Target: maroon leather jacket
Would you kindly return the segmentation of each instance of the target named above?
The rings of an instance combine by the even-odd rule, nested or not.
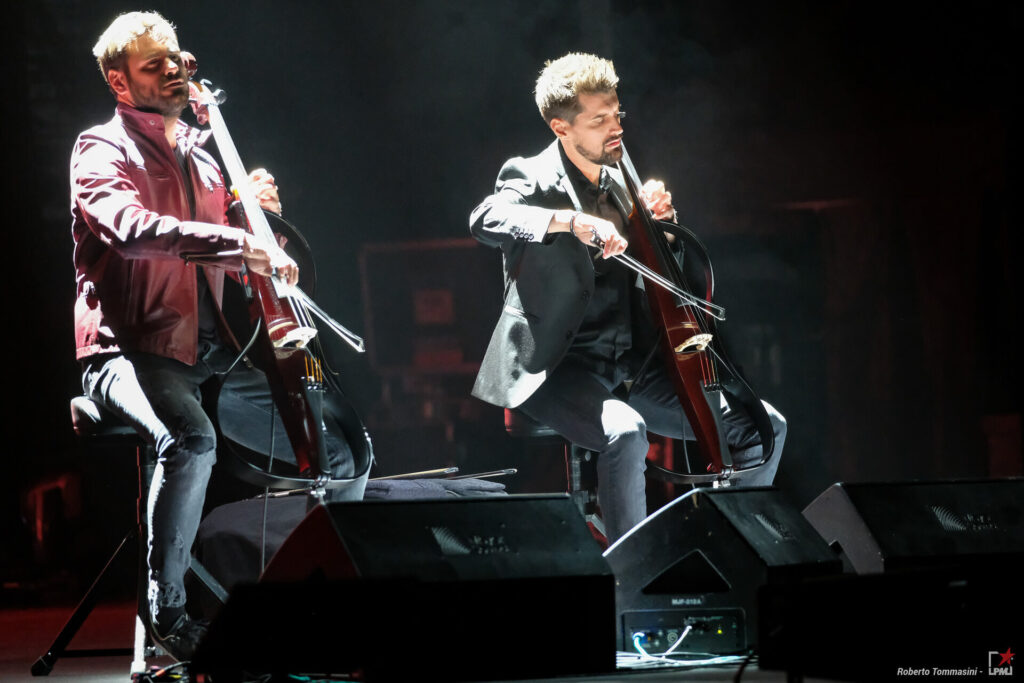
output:
[[[77,359],[114,351],[141,351],[169,357],[191,365],[197,358],[198,314],[196,261],[203,264],[217,307],[221,304],[225,270],[240,270],[243,231],[226,225],[225,211],[231,198],[214,158],[199,148],[206,136],[179,120],[176,138],[189,163],[192,190],[195,198],[195,220],[190,220],[182,171],[165,137],[162,116],[119,104],[113,120],[83,132],[77,139],[71,159],[71,205],[77,287],[77,298],[74,309]]]

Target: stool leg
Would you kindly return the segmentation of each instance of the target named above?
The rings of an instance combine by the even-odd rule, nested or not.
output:
[[[51,672],[57,660],[66,653],[68,645],[78,632],[91,613],[99,598],[99,589],[108,571],[137,532],[135,528],[126,535],[76,607],[74,611],[45,654],[38,659],[31,668],[32,676],[46,676]]]
[[[582,490],[582,471],[581,467],[582,449],[574,444],[567,443],[565,449],[565,453],[567,473],[567,491],[582,515],[586,518],[587,510],[586,491]]]
[[[147,669],[146,652],[148,634],[142,621],[142,617],[137,614],[135,616],[135,623],[133,649],[133,656],[130,669],[131,675],[144,673]]]
[[[138,537],[137,588],[136,594],[137,602],[133,640],[133,655],[129,674],[144,673],[147,669],[147,654],[152,656],[157,654],[151,650],[156,647],[151,640],[144,620],[148,620],[148,564],[147,560],[148,544],[148,533],[144,507],[140,505],[140,513],[138,526]],[[140,468],[140,479],[145,473]]]
[[[138,531],[137,600],[133,641],[133,656],[130,672],[132,674],[145,672],[147,668],[147,655],[155,656],[157,647],[150,637],[148,628],[149,612],[148,592],[149,584],[148,557],[148,497],[156,462],[155,448],[147,444],[141,444],[136,448],[138,479],[136,514],[137,514],[136,527]]]
[[[603,521],[597,513],[596,506],[596,496],[593,490],[584,484],[583,467],[583,462],[590,462],[595,454],[579,446],[572,444],[567,444],[565,450],[568,491],[584,519],[588,523],[603,537],[608,538]]]
[[[147,517],[148,492],[156,462],[155,451],[151,446],[142,443],[136,447],[136,458],[138,477],[136,523],[120,543],[75,609],[47,652],[34,663],[31,669],[32,676],[44,676],[49,674],[59,658],[69,656],[117,656],[132,655],[131,674],[144,672],[146,668],[147,633],[144,627],[148,619],[148,540]],[[99,590],[115,561],[134,541],[137,548],[137,602],[133,648],[127,648],[71,650],[68,646],[92,612],[100,597]],[[74,400],[72,406],[73,419],[77,413]],[[94,420],[91,411],[88,419]]]

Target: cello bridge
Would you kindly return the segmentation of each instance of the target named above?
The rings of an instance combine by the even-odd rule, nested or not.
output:
[[[317,332],[316,328],[303,326],[290,328],[283,334],[275,338],[275,334],[282,328],[287,328],[287,323],[268,328],[268,332],[271,336],[272,342],[275,348],[305,348],[308,342],[316,336]]]
[[[712,341],[714,335],[708,334],[698,334],[691,337],[681,344],[674,348],[676,354],[680,354],[704,351]]]

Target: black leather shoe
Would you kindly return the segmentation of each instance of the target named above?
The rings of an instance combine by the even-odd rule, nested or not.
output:
[[[152,624],[152,635],[155,642],[177,661],[182,662],[191,660],[199,644],[206,635],[208,628],[207,622],[193,620],[183,612],[165,634],[161,633],[156,624]]]

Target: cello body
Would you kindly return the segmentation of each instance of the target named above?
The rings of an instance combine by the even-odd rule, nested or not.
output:
[[[262,276],[249,273],[239,278],[248,314],[245,318],[230,321],[233,329],[255,335],[247,356],[266,376],[275,412],[283,425],[291,450],[291,456],[280,457],[281,449],[272,443],[254,441],[252,435],[239,430],[239,426],[222,419],[217,408],[222,380],[207,398],[225,446],[233,457],[224,463],[237,477],[254,485],[275,489],[300,489],[320,485],[328,489],[363,488],[374,459],[371,439],[363,422],[332,373],[326,369],[330,364],[318,339],[303,345],[275,345],[267,325],[263,324],[259,296],[274,295]],[[316,269],[311,249],[302,235],[293,225],[274,214],[265,211],[265,217],[275,234],[285,237],[285,251],[300,265],[300,284],[307,293],[314,294],[316,286]],[[353,461],[344,478],[337,475],[339,459]]]

